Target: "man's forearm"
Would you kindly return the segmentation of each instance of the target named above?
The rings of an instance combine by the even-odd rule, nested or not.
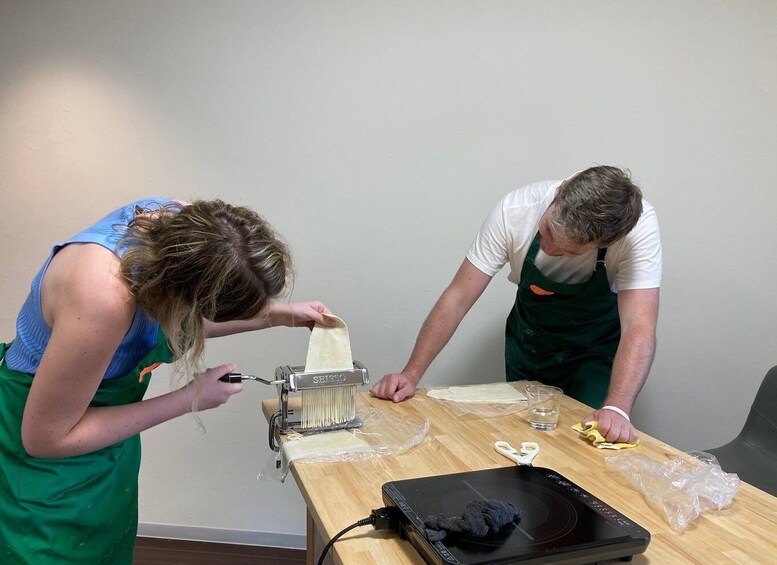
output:
[[[455,332],[468,309],[462,309],[456,304],[456,300],[446,291],[441,297],[425,320],[420,331],[410,358],[402,372],[410,378],[417,384],[433,361],[445,346]]]
[[[643,330],[636,328],[622,335],[614,360],[609,389],[604,404],[619,407],[628,413],[632,410],[634,403],[648,376],[654,357],[656,349],[656,342],[655,333],[651,330]]]

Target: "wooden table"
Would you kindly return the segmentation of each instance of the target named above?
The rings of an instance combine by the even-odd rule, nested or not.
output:
[[[371,510],[384,506],[381,489],[384,482],[514,465],[492,448],[495,441],[504,440],[518,447],[522,441],[537,441],[542,449],[532,464],[556,470],[651,532],[651,540],[646,552],[635,556],[633,564],[682,564],[777,563],[777,498],[744,482],[732,505],[720,512],[706,511],[681,534],[672,530],[664,516],[648,504],[645,498],[623,476],[606,465],[605,458],[620,452],[595,448],[569,428],[591,412],[588,407],[569,397],[563,398],[558,429],[551,431],[537,431],[528,426],[528,410],[501,417],[458,416],[442,403],[426,396],[426,391],[421,389],[414,398],[398,404],[373,398],[366,392],[357,395],[361,408],[372,407],[420,423],[429,418],[431,424],[428,439],[423,443],[399,455],[351,462],[292,464],[291,472],[306,502],[308,511],[308,563],[317,563],[322,546],[316,539],[327,541],[347,526],[370,515]],[[420,556],[407,541],[401,540],[395,532],[364,526],[352,530],[341,537],[330,550],[334,562],[347,565],[422,564]],[[633,451],[657,461],[665,461],[682,452],[643,433],[640,446]],[[267,418],[277,409],[277,400],[265,400],[262,407]]]

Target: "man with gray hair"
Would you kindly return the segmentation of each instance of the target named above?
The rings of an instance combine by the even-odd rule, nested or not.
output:
[[[562,180],[533,183],[507,194],[490,213],[470,247],[464,262],[423,323],[410,358],[402,372],[386,375],[370,389],[374,396],[399,402],[413,395],[420,379],[497,272],[507,263],[511,264],[508,279],[518,286],[515,303],[507,318],[505,350],[507,380],[534,380],[561,387],[565,393],[595,409],[583,422],[595,420],[607,441],[633,443],[639,435],[630,422],[630,413],[649,372],[655,354],[659,291],[662,269],[661,247],[656,213],[626,172],[613,166],[595,166]]]

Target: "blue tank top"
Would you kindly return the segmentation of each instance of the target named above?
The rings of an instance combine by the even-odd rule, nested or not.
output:
[[[8,368],[33,375],[37,371],[41,358],[51,336],[51,329],[46,323],[43,317],[41,303],[41,281],[54,255],[65,246],[71,243],[96,243],[121,256],[124,250],[119,244],[124,234],[125,228],[135,215],[136,207],[153,210],[174,201],[167,198],[159,198],[136,201],[114,211],[92,226],[72,237],[54,246],[51,253],[32,282],[30,292],[17,318],[16,336],[6,353],[5,358]],[[103,380],[121,377],[131,372],[143,356],[156,345],[159,329],[159,325],[148,317],[141,307],[137,307],[130,327],[116,351],[104,375]]]

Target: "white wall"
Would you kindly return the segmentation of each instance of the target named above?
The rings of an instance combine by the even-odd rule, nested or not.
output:
[[[453,274],[486,213],[505,192],[531,181],[561,177],[593,164],[628,166],[659,214],[665,257],[657,358],[633,417],[639,429],[686,450],[715,446],[730,440],[741,426],[762,376],[777,361],[774,326],[777,304],[771,287],[776,276],[777,80],[777,4],[771,1],[707,2],[386,2],[134,1],[0,1],[0,284],[0,336],[13,338],[15,314],[52,242],[66,237],[123,202],[141,196],[216,197],[251,206],[263,213],[291,243],[298,271],[293,300],[321,299],[349,323],[354,356],[368,366],[374,379],[402,368],[423,318]],[[248,382],[245,392],[221,409],[201,414],[208,431],[203,435],[191,417],[145,432],[141,508],[142,531],[300,547],[304,530],[304,505],[292,480],[282,485],[256,480],[270,456],[260,402],[275,390]],[[497,277],[423,381],[428,385],[502,380],[502,330],[515,291],[502,273]],[[270,375],[277,365],[302,363],[307,345],[305,331],[280,329],[214,341],[206,356],[211,365],[234,360],[243,371]],[[164,376],[155,376],[153,394],[169,388]]]

